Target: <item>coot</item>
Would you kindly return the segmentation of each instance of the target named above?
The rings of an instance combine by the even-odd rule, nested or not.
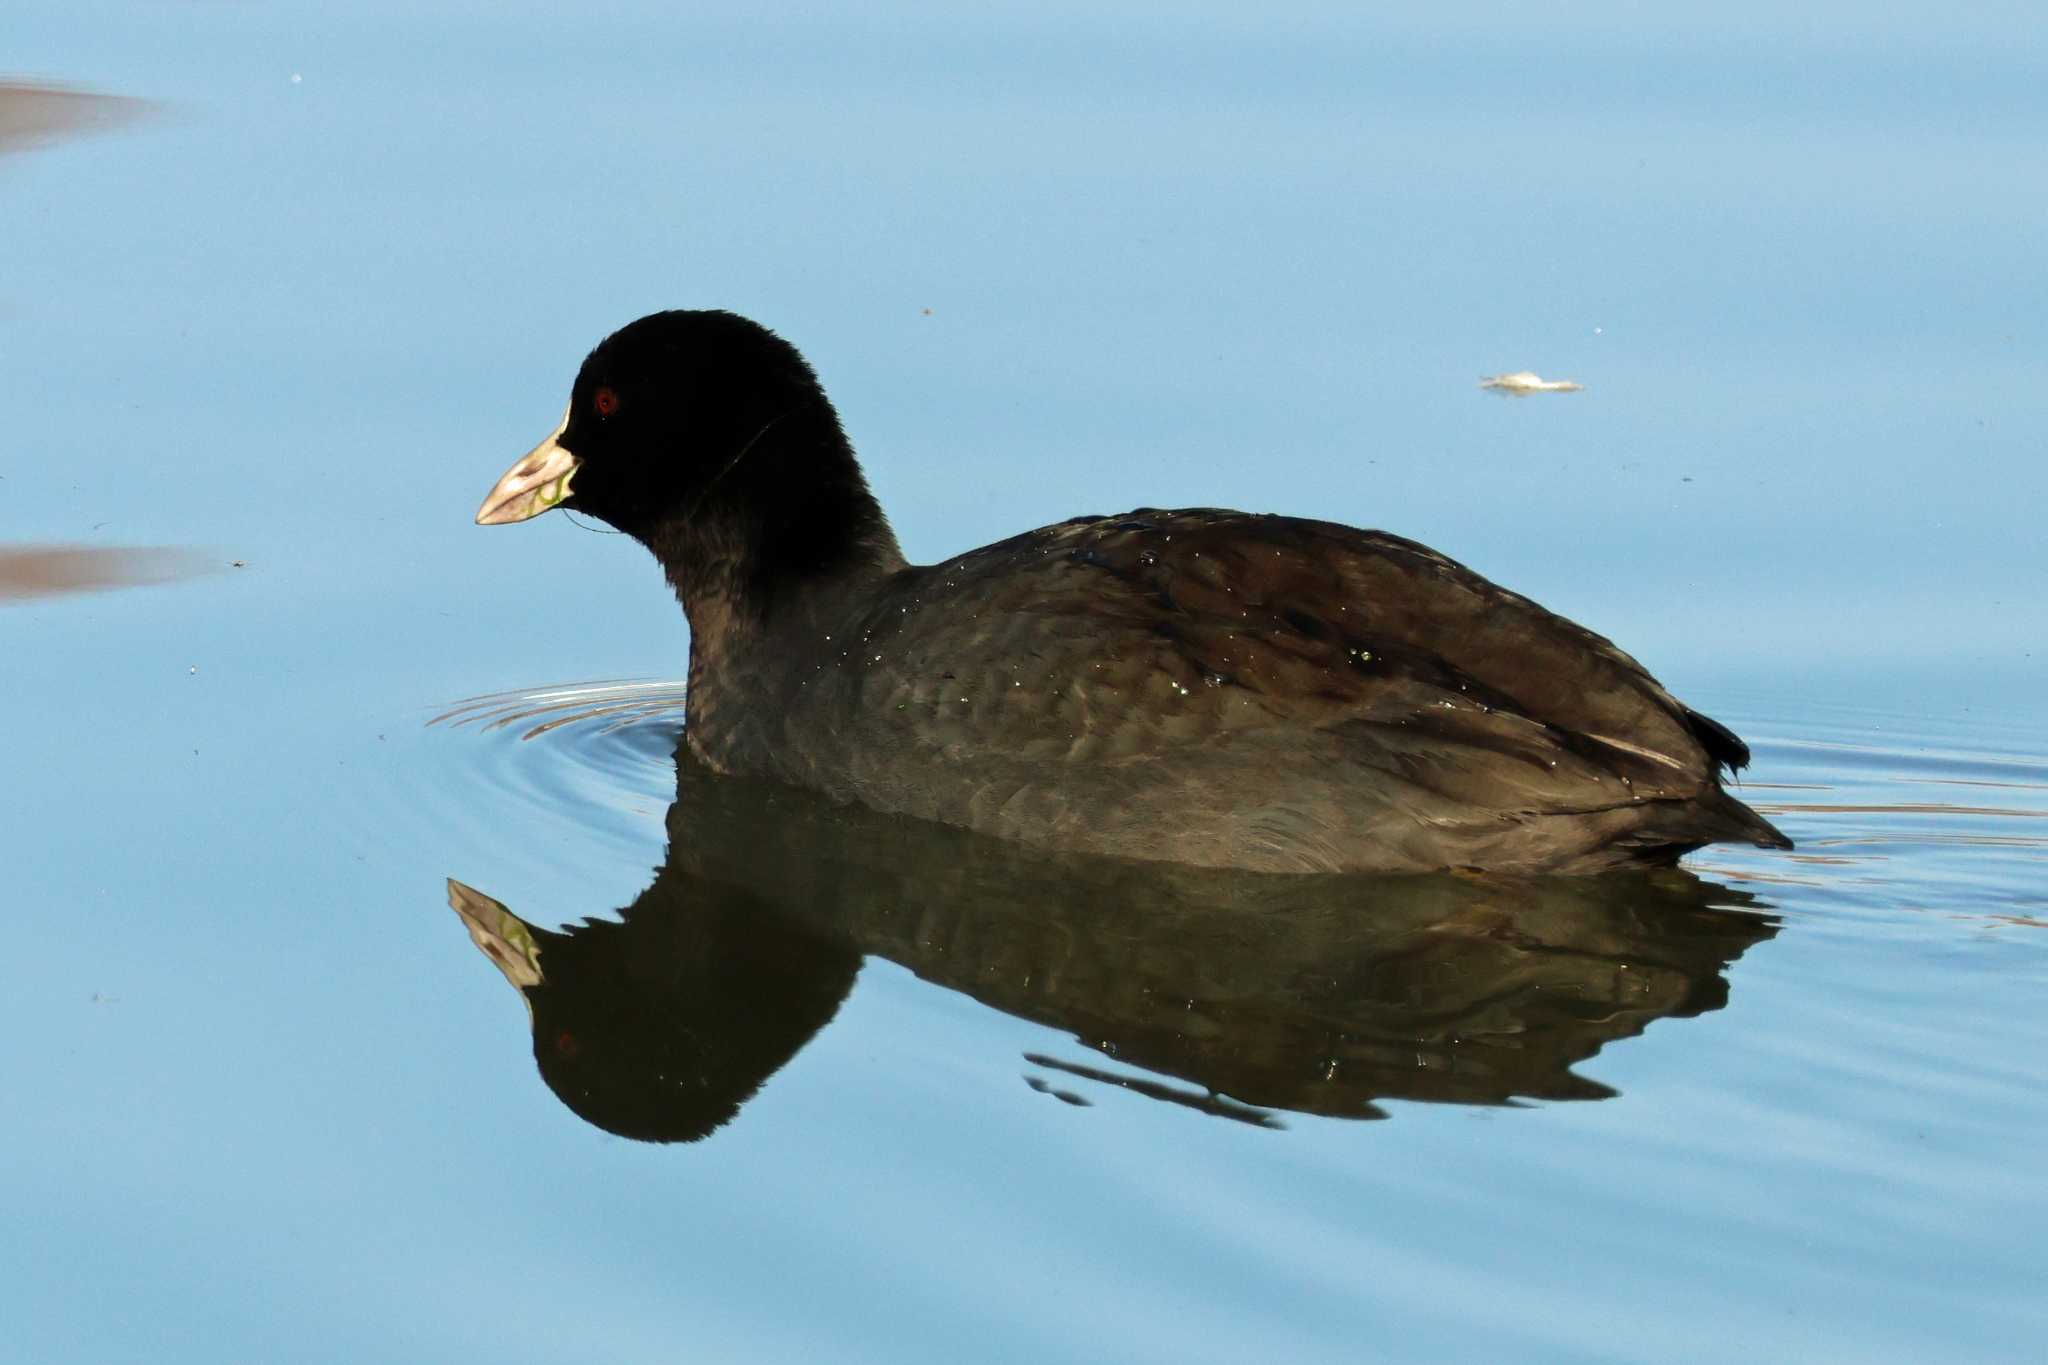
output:
[[[1203,508],[1078,517],[926,566],[908,565],[813,371],[793,347],[756,323],[725,311],[667,311],[638,320],[605,339],[584,361],[560,426],[500,479],[476,517],[481,525],[521,521],[559,505],[601,518],[649,547],[680,599],[691,635],[684,753],[713,772],[777,780],[851,802],[1062,850],[1278,872],[1477,870],[1579,872],[1673,860],[1710,841],[1791,847],[1776,828],[1724,791],[1720,774],[1748,762],[1748,748],[1726,728],[1684,706],[1614,644],[1413,541],[1333,523]]]

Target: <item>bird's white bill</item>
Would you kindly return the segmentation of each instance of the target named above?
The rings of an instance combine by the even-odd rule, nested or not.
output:
[[[562,422],[549,436],[506,472],[485,498],[475,518],[478,525],[506,524],[530,519],[554,507],[569,495],[571,479],[581,465],[579,459],[557,443],[569,420],[566,410]]]

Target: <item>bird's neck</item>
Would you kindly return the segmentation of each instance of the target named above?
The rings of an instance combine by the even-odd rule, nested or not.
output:
[[[811,419],[785,419],[758,436],[726,472],[675,514],[639,536],[659,560],[692,629],[692,677],[787,632],[837,618],[846,603],[861,600],[878,580],[907,567],[899,544],[828,407]]]
[[[903,569],[907,563],[885,518],[863,489],[864,514],[851,528],[842,503],[829,523],[807,528],[799,518],[768,529],[744,517],[702,516],[686,535],[649,541],[689,621],[693,636],[700,639],[747,635],[807,617],[853,590]]]
[[[690,623],[687,742],[692,754],[719,773],[761,771],[804,674],[801,661],[814,655],[820,642],[842,634],[873,598],[883,580],[907,567],[878,508],[862,534],[844,542],[844,553],[822,563],[811,557],[796,565],[763,555],[763,544],[731,525],[714,521],[692,538],[689,553],[663,556],[663,566]]]

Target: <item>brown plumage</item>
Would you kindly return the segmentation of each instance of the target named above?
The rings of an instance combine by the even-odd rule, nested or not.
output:
[[[679,313],[646,318],[605,341],[583,365],[563,430],[506,478],[480,520],[519,494],[514,475],[573,469],[567,500],[642,539],[662,562],[693,626],[687,751],[716,771],[782,780],[843,800],[1072,851],[1271,871],[1584,871],[1674,858],[1705,843],[1731,839],[1789,848],[1783,835],[1721,789],[1720,770],[1747,762],[1747,749],[1723,727],[1688,710],[1613,644],[1413,542],[1330,523],[1200,508],[1079,518],[928,566],[907,566],[809,369],[780,339],[729,313]]]

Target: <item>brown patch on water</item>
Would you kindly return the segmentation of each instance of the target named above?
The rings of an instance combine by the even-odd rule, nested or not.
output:
[[[131,121],[147,107],[144,101],[60,86],[0,78],[0,155],[23,151],[67,135],[107,130]]]
[[[52,545],[0,545],[0,604],[33,598],[165,583],[212,571],[217,566],[210,560],[190,550],[152,547],[99,547]]]

